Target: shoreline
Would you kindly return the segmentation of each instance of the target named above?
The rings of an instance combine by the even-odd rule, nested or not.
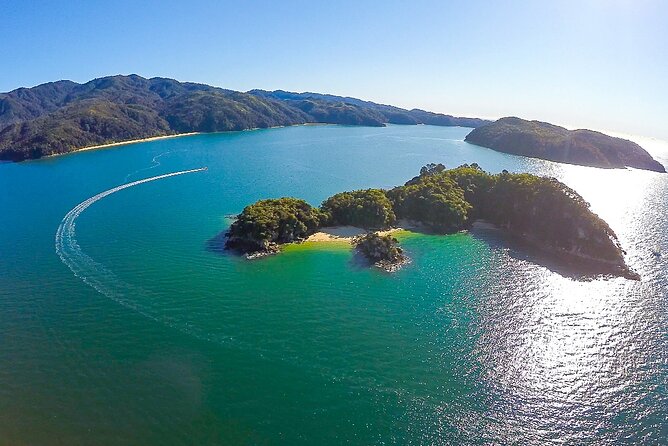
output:
[[[472,223],[469,233],[474,233],[481,230],[498,232],[504,240],[504,245],[511,249],[515,249],[527,256],[534,257],[533,263],[549,268],[556,268],[563,273],[576,273],[582,277],[589,277],[601,275],[611,275],[628,279],[640,281],[642,277],[625,263],[621,264],[611,261],[551,247],[527,237],[523,234],[500,227],[483,220],[479,220]]]
[[[406,230],[400,227],[387,229],[388,230],[370,231],[357,227],[351,226],[335,226],[333,227],[326,227],[306,238],[303,242],[346,242],[351,243],[354,238],[369,232],[373,232],[381,236],[387,235]]]
[[[279,126],[263,127],[257,127],[240,130],[234,130],[211,132],[191,132],[165,135],[142,138],[130,140],[102,144],[77,148],[67,152],[50,154],[34,159],[44,159],[73,154],[86,151],[110,148],[126,145],[148,142],[159,140],[190,136],[198,135],[240,132],[247,132],[259,130],[274,129],[291,127],[306,126],[337,125],[338,124],[321,123],[317,123],[305,123]],[[25,161],[35,160],[33,159],[27,159]],[[13,161],[7,160],[8,163]]]
[[[68,152],[51,154],[43,157],[44,158],[50,158],[82,152],[93,150],[109,148],[120,146],[166,139],[189,136],[198,135],[202,132],[190,132],[186,133],[174,134],[150,137],[131,140],[117,142],[77,148]]]
[[[505,239],[504,245],[513,249],[517,249],[526,255],[535,256],[539,259],[533,262],[549,268],[557,268],[562,274],[579,272],[584,277],[603,275],[611,275],[632,280],[641,280],[640,276],[626,265],[622,265],[602,259],[585,256],[550,248],[483,220],[476,220],[466,232],[473,235],[477,231],[492,231],[499,232]],[[353,226],[338,226],[322,228],[318,231],[299,243],[311,242],[320,243],[343,243],[352,244],[353,239],[357,236],[372,232],[382,236],[407,231],[427,234],[431,232],[411,221],[401,220],[396,227],[385,230],[369,231]]]

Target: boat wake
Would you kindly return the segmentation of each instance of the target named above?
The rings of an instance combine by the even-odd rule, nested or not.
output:
[[[161,165],[160,158],[167,155],[178,152],[184,152],[181,150],[171,150],[159,154],[153,157],[151,161],[151,165],[149,167],[145,167],[137,170],[126,175],[122,183],[127,183],[131,177],[138,173],[157,168]]]
[[[76,239],[76,220],[89,207],[100,200],[119,191],[146,183],[176,176],[205,171],[206,167],[196,169],[180,171],[147,178],[118,186],[100,193],[78,204],[64,216],[55,234],[55,250],[62,261],[78,278],[101,294],[115,302],[153,321],[204,341],[212,342],[221,345],[231,345],[246,351],[253,351],[262,358],[268,358],[310,370],[335,381],[346,380],[363,387],[394,396],[399,393],[409,401],[415,403],[416,410],[423,410],[428,403],[421,398],[414,398],[408,391],[385,386],[373,378],[348,374],[336,367],[330,367],[325,364],[316,364],[309,358],[303,357],[298,350],[289,350],[282,344],[282,350],[269,342],[265,344],[239,339],[237,336],[222,332],[211,332],[199,328],[196,322],[188,319],[185,315],[174,316],[163,314],[153,306],[144,304],[152,301],[149,291],[128,283],[116,276],[112,271],[83,252]]]
[[[147,178],[118,186],[100,193],[80,203],[68,212],[62,220],[55,234],[55,250],[62,261],[77,277],[100,293],[110,298],[118,303],[139,313],[144,316],[167,325],[174,326],[175,322],[154,315],[134,299],[139,294],[144,294],[142,290],[119,279],[108,269],[83,252],[76,239],[76,222],[81,213],[93,204],[106,197],[122,190],[146,183],[168,178],[207,170],[206,166],[202,168],[180,171]]]

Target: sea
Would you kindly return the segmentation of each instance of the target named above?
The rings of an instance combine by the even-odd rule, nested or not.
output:
[[[548,445],[668,445],[668,175],[633,169],[602,169],[555,163],[500,153],[463,142],[470,128],[390,125],[383,128],[318,125],[187,136],[0,165],[0,445]],[[412,262],[391,274],[359,264],[347,243],[312,242],[287,246],[279,255],[250,261],[221,250],[221,235],[243,207],[259,199],[295,196],[317,206],[330,195],[345,190],[394,187],[417,175],[421,166],[434,162],[451,167],[475,162],[488,172],[526,172],[555,177],[580,193],[617,234],[631,268],[641,274],[641,280],[585,276],[525,250],[491,228],[444,236],[403,231],[396,235]],[[661,162],[668,165],[668,142],[646,139],[641,144]]]

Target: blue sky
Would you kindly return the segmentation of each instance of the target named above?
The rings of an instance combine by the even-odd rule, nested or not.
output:
[[[668,0],[446,1],[234,1],[98,1],[4,1],[0,2],[0,92],[64,78],[80,82],[107,75],[136,73],[146,77],[163,76],[241,90],[256,88],[322,92],[352,96],[410,108],[417,107],[451,114],[488,117],[513,115],[566,125],[604,129],[668,139]]]

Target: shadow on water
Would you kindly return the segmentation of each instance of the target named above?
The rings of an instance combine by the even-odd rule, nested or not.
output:
[[[226,230],[219,233],[205,242],[205,250],[212,253],[223,256],[238,256],[238,253],[232,250],[226,249],[225,245],[228,238],[227,234],[227,230]]]
[[[233,255],[237,256],[242,253],[232,250],[226,248],[226,244],[228,237],[229,226],[236,220],[237,216],[236,214],[229,214],[224,216],[228,226],[222,231],[217,234],[213,237],[209,239],[205,242],[205,251],[226,256]]]
[[[610,271],[604,271],[601,266],[590,262],[565,259],[541,250],[529,243],[496,228],[480,227],[474,226],[469,232],[471,236],[484,242],[493,249],[500,250],[505,250],[510,257],[517,260],[529,262],[543,267],[564,277],[583,282],[589,282],[602,277],[614,277],[618,276]]]
[[[373,267],[374,266],[372,262],[358,251],[358,250],[353,248],[352,251],[353,254],[349,262],[350,267],[354,270],[357,271],[365,270]]]
[[[612,272],[603,270],[601,265],[580,261],[562,258],[553,254],[543,251],[515,236],[510,235],[499,229],[491,227],[476,226],[467,231],[471,236],[486,243],[489,247],[495,250],[505,251],[510,257],[516,260],[524,261],[541,266],[564,277],[583,282],[588,282],[603,277],[615,277],[619,275]],[[220,232],[205,242],[206,251],[222,256],[243,257],[243,252],[225,248],[228,237],[227,230]],[[351,269],[355,271],[367,270],[374,267],[373,263],[355,249],[352,249],[352,256],[349,262]],[[410,230],[417,233],[433,235],[436,234],[423,228]],[[376,268],[380,271],[385,271],[381,268]]]

